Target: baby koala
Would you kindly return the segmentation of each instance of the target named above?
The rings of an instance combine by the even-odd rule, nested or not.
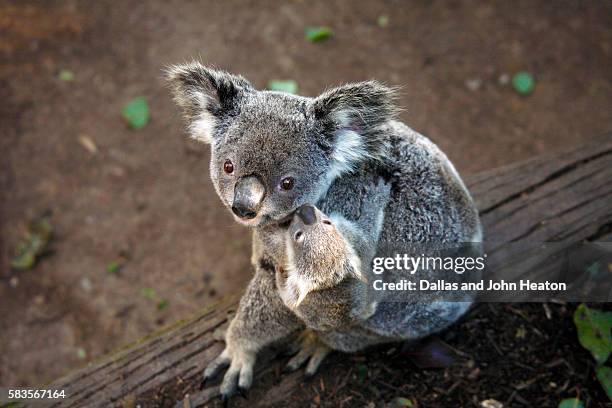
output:
[[[327,331],[349,326],[357,320],[365,320],[375,312],[375,302],[368,302],[367,281],[358,255],[344,237],[357,233],[353,224],[340,216],[328,217],[312,205],[307,204],[302,206],[296,211],[286,232],[285,239],[287,259],[285,266],[276,268],[276,284],[284,304],[296,314],[309,328],[319,331]]]

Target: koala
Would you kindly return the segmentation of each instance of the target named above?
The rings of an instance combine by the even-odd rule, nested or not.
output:
[[[365,298],[364,274],[377,252],[390,246],[407,247],[415,243],[476,243],[482,240],[482,232],[478,212],[468,191],[453,165],[433,142],[396,120],[395,90],[375,81],[348,84],[333,88],[314,98],[257,89],[244,78],[193,62],[168,68],[167,78],[176,102],[184,114],[190,136],[211,146],[210,175],[217,194],[236,220],[253,230],[252,261],[254,272],[225,335],[225,349],[204,369],[204,382],[228,365],[220,387],[221,398],[225,401],[238,391],[245,391],[251,386],[257,354],[265,347],[301,332],[299,351],[287,364],[292,370],[307,362],[306,373],[314,373],[330,350],[353,352],[375,344],[421,338],[448,327],[467,311],[472,301],[446,302],[417,292],[404,302],[368,302]],[[303,241],[287,243],[287,237],[301,228]],[[311,234],[326,242],[329,253],[319,244],[306,240]],[[333,229],[325,230],[324,220],[331,220]],[[331,293],[342,293],[334,304]],[[372,202],[376,203],[377,211],[372,210]]]

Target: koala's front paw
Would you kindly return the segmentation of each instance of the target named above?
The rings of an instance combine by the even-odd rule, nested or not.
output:
[[[311,376],[315,374],[318,368],[327,355],[331,352],[330,348],[319,340],[316,332],[306,329],[300,335],[296,341],[295,348],[298,350],[296,355],[291,358],[287,364],[286,370],[290,371],[294,371],[301,367],[308,359],[308,363],[305,372],[307,376]]]
[[[253,378],[253,370],[256,358],[256,353],[248,350],[244,350],[239,347],[227,345],[221,354],[206,367],[203,374],[202,388],[208,380],[213,377],[223,368],[229,365],[229,367],[223,378],[220,388],[221,400],[225,403],[237,392],[246,397],[246,391],[250,388]]]
[[[384,207],[387,204],[391,190],[392,184],[386,181],[381,177],[374,180],[367,186],[366,193],[367,194],[365,202],[372,206],[372,208],[376,208],[382,206]]]

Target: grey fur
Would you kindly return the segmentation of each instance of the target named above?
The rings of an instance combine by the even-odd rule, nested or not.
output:
[[[275,268],[288,265],[285,220],[300,206],[310,203],[335,220],[341,237],[357,253],[362,267],[368,264],[381,246],[390,244],[409,245],[415,242],[455,243],[479,241],[482,235],[478,214],[471,197],[450,161],[431,141],[394,119],[393,90],[375,81],[349,84],[328,91],[314,99],[268,91],[257,91],[244,78],[192,64],[171,67],[167,75],[176,100],[184,111],[192,137],[211,143],[211,179],[224,205],[231,209],[235,184],[243,177],[256,175],[266,190],[256,217],[248,220],[236,218],[240,223],[253,227],[253,262],[255,275],[241,301],[239,309],[227,332],[225,351],[204,375],[210,375],[224,363],[231,363],[222,385],[222,395],[231,396],[238,386],[249,387],[256,354],[263,347],[309,325],[323,330],[309,336],[308,346],[292,363],[292,368],[311,356],[310,372],[316,368],[329,349],[353,351],[378,343],[423,337],[449,326],[466,311],[471,301],[446,303],[416,293],[408,303],[380,303],[371,315],[350,312],[361,308],[354,282],[346,280],[350,273],[323,290],[339,290],[342,303],[351,305],[335,319],[324,319],[323,325],[312,320],[317,310],[322,314],[331,307],[329,296],[308,295],[301,306],[311,311],[293,311],[284,304],[278,293]],[[290,192],[279,187],[282,178],[294,177],[295,186]],[[234,173],[225,175],[222,164],[229,159],[234,165]],[[384,209],[383,217],[372,209],[371,202]],[[381,177],[388,181],[380,185]]]

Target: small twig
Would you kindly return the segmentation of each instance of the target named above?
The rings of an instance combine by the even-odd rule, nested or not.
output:
[[[517,366],[531,371],[537,371],[536,369],[532,367],[514,360],[513,359],[512,363]]]
[[[503,405],[505,406],[509,406],[510,404],[514,399],[517,393],[517,391],[515,390],[513,390],[510,396],[505,402]]]
[[[381,380],[377,379],[378,380],[375,380],[377,384],[379,384],[394,391],[399,393],[403,393],[403,391],[399,388],[385,382]]]
[[[455,390],[462,382],[463,381],[458,381],[449,387],[449,389],[444,393],[447,395],[448,395],[452,394]]]
[[[544,335],[541,331],[534,327],[532,327],[533,332],[539,336],[539,337],[544,338],[548,338],[548,336]]]
[[[465,357],[474,360],[471,355],[449,344],[448,343],[441,340],[438,340],[442,343],[447,347],[454,351],[457,354],[463,357]]]
[[[517,392],[515,395],[515,399],[520,403],[523,405],[530,406],[532,406],[532,404],[531,404],[526,400]]]
[[[552,312],[548,304],[547,303],[543,303],[542,305],[544,309],[545,313],[547,319],[550,320],[552,319]]]
[[[347,397],[340,402],[340,407],[344,406],[344,404],[348,402],[354,398],[351,396],[349,396]]]
[[[183,400],[183,408],[192,408],[191,402],[190,399],[189,394],[186,394]]]
[[[558,389],[555,390],[555,394],[560,395],[558,394],[562,394],[566,390],[570,383],[570,381],[569,379],[565,381],[562,386],[556,388]]]
[[[542,378],[546,376],[546,374],[541,374],[521,383],[512,386],[517,390],[521,390],[529,388],[532,385],[538,381]]]
[[[501,356],[505,355],[503,353],[496,343],[492,337],[489,332],[485,332],[485,334],[489,341],[492,345],[496,351],[500,356]]]
[[[345,387],[348,382],[349,379],[351,374],[352,374],[353,368],[351,367],[348,371],[344,378],[336,387],[332,392],[329,397],[330,399],[340,390]]]
[[[524,311],[513,307],[507,304],[506,309],[515,314],[519,316],[528,322],[530,322],[531,323],[533,319],[529,317],[527,313]]]
[[[360,400],[360,401],[365,402],[366,402],[366,400],[363,395],[358,392],[354,390],[353,390],[348,391]]]

